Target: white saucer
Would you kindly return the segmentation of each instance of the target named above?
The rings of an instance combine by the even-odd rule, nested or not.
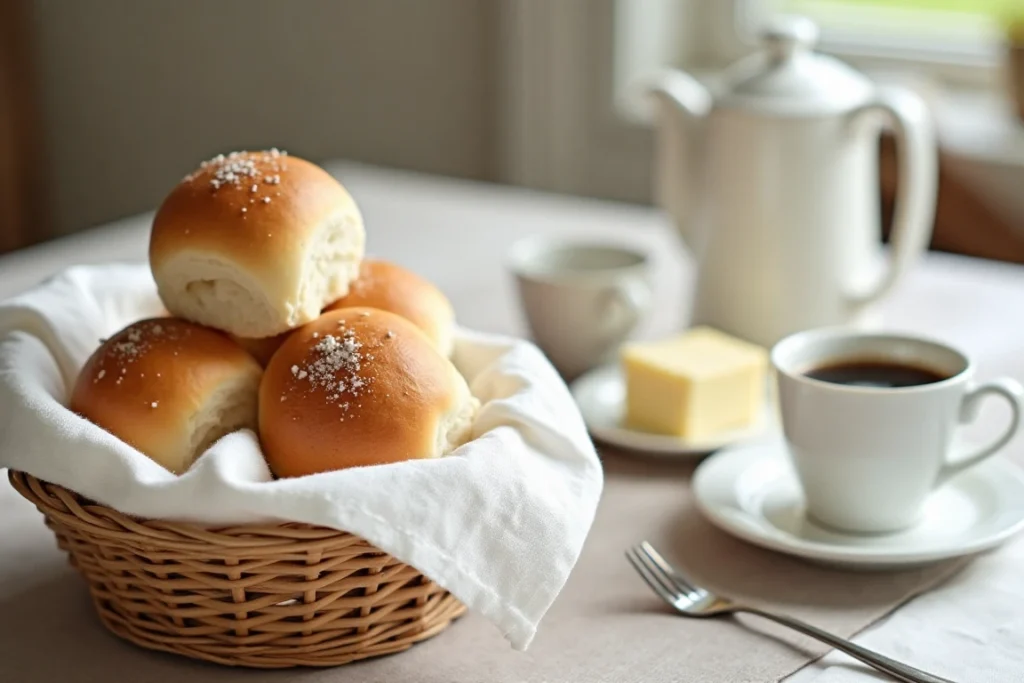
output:
[[[780,439],[770,439],[726,449],[699,465],[692,480],[698,508],[717,526],[738,537],[759,546],[822,563],[862,569],[886,569],[919,565],[987,550],[999,544],[1024,527],[1024,471],[998,455],[952,479],[927,500],[923,519],[913,528],[893,534],[875,535],[850,534],[820,526],[805,518],[802,494]]]
[[[625,408],[625,383],[619,365],[608,365],[591,370],[572,383],[571,390],[591,435],[602,442],[629,449],[667,456],[699,457],[728,445],[765,435],[771,421],[768,407],[755,424],[742,429],[724,432],[712,438],[694,440],[633,430],[622,425]]]

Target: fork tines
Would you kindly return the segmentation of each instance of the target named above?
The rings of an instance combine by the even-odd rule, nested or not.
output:
[[[644,580],[655,592],[667,602],[673,604],[682,599],[690,601],[698,600],[703,597],[704,591],[696,587],[684,576],[664,559],[658,551],[647,541],[644,541],[626,551],[626,557]]]

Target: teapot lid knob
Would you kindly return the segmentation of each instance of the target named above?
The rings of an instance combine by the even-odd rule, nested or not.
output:
[[[780,15],[773,18],[761,32],[761,37],[769,52],[773,57],[780,60],[788,58],[798,49],[807,50],[812,49],[817,42],[819,35],[818,26],[811,20],[805,17],[788,15]]]
[[[717,91],[716,107],[735,107],[767,116],[818,116],[844,114],[872,100],[876,87],[867,77],[835,58],[813,51],[819,32],[815,22],[802,16],[778,16],[760,29],[759,34],[762,49],[738,62],[722,76],[722,85]]]

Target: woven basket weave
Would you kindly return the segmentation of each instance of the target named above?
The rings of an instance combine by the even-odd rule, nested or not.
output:
[[[63,488],[15,471],[8,474],[15,489],[39,508],[73,566],[86,578],[100,619],[111,632],[140,646],[227,665],[266,668],[338,665],[374,656],[399,652],[440,632],[466,608],[434,582],[360,538],[344,532],[301,524],[250,526],[208,530],[194,525],[132,519],[110,508],[93,503]]]

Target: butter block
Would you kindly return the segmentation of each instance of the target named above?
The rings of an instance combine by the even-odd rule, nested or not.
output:
[[[694,440],[710,437],[727,430],[748,426],[758,419],[764,407],[768,354],[765,349],[709,327],[696,327],[680,335],[658,341],[628,343],[619,353],[625,376],[627,403],[626,424],[630,429],[672,435]]]

